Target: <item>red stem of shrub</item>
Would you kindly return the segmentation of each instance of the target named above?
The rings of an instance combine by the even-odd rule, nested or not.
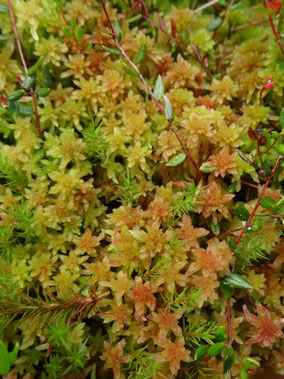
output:
[[[7,0],[7,3],[11,19],[17,45],[21,59],[26,75],[28,75],[28,71],[25,59],[21,45],[21,44],[18,32],[14,15],[11,5],[10,0]],[[43,141],[42,131],[41,130],[39,116],[36,101],[35,94],[33,88],[31,88],[30,91],[32,99],[36,121],[39,137],[42,141]],[[43,142],[42,143],[41,141],[41,146],[43,146]]]
[[[269,22],[273,33],[281,51],[283,58],[284,56],[284,52],[283,43],[280,38],[276,30],[273,19],[271,15],[268,15],[269,19]],[[268,8],[269,4],[269,2],[270,1],[266,0],[265,1],[266,8]]]

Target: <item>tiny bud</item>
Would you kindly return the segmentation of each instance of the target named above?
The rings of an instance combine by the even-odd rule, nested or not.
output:
[[[259,146],[264,146],[266,144],[267,140],[266,136],[262,135],[259,139]]]
[[[248,130],[248,136],[251,138],[249,139],[256,140],[257,138],[257,134],[250,126]]]
[[[280,1],[270,1],[267,6],[268,15],[271,16],[275,16],[280,10],[282,6],[282,2]]]

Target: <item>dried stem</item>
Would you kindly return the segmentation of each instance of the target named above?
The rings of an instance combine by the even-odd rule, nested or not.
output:
[[[115,43],[117,47],[133,69],[136,71],[146,90],[150,95],[156,104],[161,114],[165,114],[164,110],[161,104],[157,99],[149,86],[136,65],[132,62],[119,42],[118,42],[114,28],[110,20],[105,4],[103,0],[101,0],[101,4],[107,19],[111,34]],[[182,148],[186,155],[193,165],[195,169],[196,173],[195,180],[197,184],[201,178],[200,170],[197,164],[180,138],[176,129],[170,118],[168,121],[169,126],[175,135]]]
[[[14,15],[11,5],[10,0],[7,0],[7,3],[11,19],[17,45],[21,59],[26,75],[28,75],[28,71],[25,59],[21,45],[21,44],[18,32]],[[31,87],[30,91],[32,99],[36,121],[39,137],[43,142],[43,139],[42,132],[41,130],[39,116],[36,102],[35,93],[33,89]],[[43,143],[42,141],[41,144],[43,147]]]
[[[203,10],[219,2],[221,0],[212,0],[208,2],[209,3],[204,4],[198,8],[194,10],[194,13],[198,13],[198,12]]]

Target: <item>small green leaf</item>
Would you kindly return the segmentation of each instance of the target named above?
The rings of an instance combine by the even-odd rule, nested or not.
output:
[[[270,197],[266,196],[266,197],[261,198],[259,202],[262,207],[266,209],[273,209],[276,204],[275,200],[274,200]]]
[[[227,238],[227,243],[231,250],[235,250],[237,249],[237,245],[234,239],[230,236]]]
[[[139,74],[138,72],[131,67],[124,63],[122,63],[123,68],[126,73],[131,76],[138,76]]]
[[[30,69],[28,71],[28,75],[31,76],[35,71],[36,73],[36,71],[42,63],[44,58],[42,57],[40,57],[34,65],[30,67]]]
[[[284,107],[281,111],[280,116],[280,122],[281,128],[284,128]]]
[[[44,83],[48,88],[51,88],[52,87],[53,79],[52,81],[52,76],[47,65],[46,64],[43,68],[42,74]]]
[[[186,158],[186,154],[184,153],[180,153],[178,154],[172,158],[167,162],[166,166],[170,166],[173,167],[177,166],[182,163],[183,163],[183,162]]]
[[[82,42],[83,38],[83,30],[81,24],[77,29],[75,35],[78,42]]]
[[[258,218],[254,223],[253,225],[249,225],[247,229],[246,228],[246,233],[253,233],[258,231],[262,229],[262,224],[260,220]]]
[[[227,276],[223,279],[225,284],[229,285],[234,288],[246,289],[250,289],[253,288],[244,278],[236,274],[229,274],[231,275]]]
[[[225,355],[229,357],[234,358],[234,350],[232,346],[230,346],[224,350]]]
[[[245,369],[242,369],[240,375],[240,379],[249,379],[249,375]]]
[[[221,353],[224,348],[224,346],[223,342],[218,342],[220,343],[217,343],[213,345],[208,348],[208,354],[212,357],[214,357]]]
[[[44,148],[38,150],[33,154],[33,158],[32,158],[34,162],[38,162],[42,160],[41,159],[45,156],[46,152],[46,149],[42,149]]]
[[[275,148],[279,153],[284,154],[284,144],[280,142],[279,142],[275,144]]]
[[[118,41],[119,43],[121,39],[121,30],[119,22],[116,18],[114,21],[114,23],[113,21],[115,31],[116,37]]]
[[[68,37],[72,38],[73,36],[73,34],[65,27],[63,27],[63,31]]]
[[[214,166],[207,166],[205,161],[201,166],[200,168],[200,172],[205,173],[211,173],[215,171],[216,169],[216,167]]]
[[[227,356],[226,356],[223,361],[223,366],[224,372],[227,372],[231,367],[233,363],[233,359],[231,357]]]
[[[166,95],[163,95],[164,100],[165,104],[165,116],[167,120],[171,119],[172,115],[172,106],[170,101]]]
[[[242,221],[246,221],[249,218],[250,214],[246,208],[245,207],[243,202],[238,202],[234,208],[235,213],[238,218]]]
[[[9,353],[6,346],[3,341],[0,340],[0,375],[8,375],[10,371],[10,360]]]
[[[101,33],[102,36],[107,39],[113,39],[113,36],[107,33]]]
[[[223,293],[226,300],[231,297],[234,293],[234,287],[233,289],[230,285],[226,284],[222,281],[220,288],[222,292]]]
[[[232,5],[229,7],[229,11],[233,11],[241,6],[241,2],[237,3],[236,3]]]
[[[246,357],[243,361],[243,362],[247,362],[250,366],[259,367],[260,367],[260,363],[254,359],[249,357]]]
[[[0,4],[0,13],[7,13],[9,10],[7,6],[2,4]]]
[[[280,208],[284,203],[284,197],[278,201],[275,206],[275,210]]]
[[[227,188],[227,193],[234,193],[236,191],[237,185],[237,180],[236,182],[232,182]]]
[[[210,225],[211,229],[214,234],[215,235],[216,235],[220,234],[221,230],[220,229],[220,225],[217,221],[217,224],[214,223],[213,220],[211,220]]]
[[[23,117],[30,116],[32,116],[34,113],[34,109],[31,107],[21,104],[19,104],[19,115]]]
[[[71,30],[74,31],[76,27],[76,18],[74,17],[72,17],[71,22]]]
[[[280,62],[279,65],[279,67],[280,71],[284,72],[284,62]]]
[[[13,365],[17,357],[18,352],[20,347],[20,344],[17,342],[14,347],[12,351],[10,353],[9,351],[10,365]]]
[[[25,95],[25,91],[23,90],[17,90],[8,94],[7,98],[8,100],[14,102],[12,101],[16,101],[23,97]]]
[[[36,80],[37,74],[35,71],[32,75],[28,75],[26,79],[22,82],[23,87],[27,90],[28,90],[34,86]]]
[[[124,0],[117,0],[117,3],[122,10],[128,10],[128,6],[122,1]]]
[[[18,116],[19,112],[19,104],[15,102],[9,102],[8,106],[5,108],[14,116]]]
[[[223,21],[222,19],[218,17],[219,18],[217,18],[211,22],[211,23],[208,28],[209,31],[211,32],[217,30],[221,25]]]
[[[146,44],[143,43],[140,48],[138,53],[134,60],[135,64],[141,63],[139,62],[145,57],[147,50]]]
[[[89,43],[85,51],[88,52],[90,52],[91,51],[93,47],[93,43]]]
[[[37,97],[45,97],[49,94],[50,90],[49,88],[39,88],[36,90],[36,94],[39,96]]]
[[[118,50],[114,48],[110,48],[106,46],[103,45],[102,48],[106,51],[110,53],[118,55],[122,53]]]
[[[208,348],[206,345],[203,345],[199,346],[195,353],[194,358],[196,360],[198,360],[202,358],[207,354]]]
[[[226,340],[226,333],[225,335],[226,328],[224,326],[220,326],[217,330],[215,334],[214,335],[217,342],[222,342]]]
[[[158,101],[163,97],[164,91],[164,83],[163,78],[159,75],[156,81],[153,93],[154,93],[154,95]]]

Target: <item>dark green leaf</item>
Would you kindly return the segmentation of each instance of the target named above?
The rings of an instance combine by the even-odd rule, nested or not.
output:
[[[275,200],[274,200],[270,197],[266,196],[266,197],[261,198],[259,202],[262,207],[266,209],[273,209],[276,204]]]
[[[222,292],[224,295],[225,299],[227,299],[231,297],[232,297],[232,296],[234,292],[234,288],[229,285],[228,285],[223,282],[222,282],[220,287]]]
[[[249,218],[250,214],[246,208],[245,207],[243,202],[238,202],[234,208],[235,213],[238,218],[242,221],[246,221]]]
[[[83,38],[83,30],[81,24],[77,29],[75,35],[78,42],[82,42]]]
[[[172,115],[172,106],[170,101],[167,96],[163,95],[163,96],[165,103],[165,116],[167,120],[171,119]]]
[[[18,116],[19,112],[19,104],[15,102],[9,102],[8,106],[5,108],[14,116]]]
[[[30,116],[32,116],[34,113],[34,109],[31,107],[21,104],[19,104],[19,115],[23,117]]]
[[[90,52],[91,51],[93,47],[93,43],[89,43],[85,51],[88,52]]]
[[[122,10],[128,10],[128,6],[122,1],[124,0],[117,0],[117,3]]]
[[[217,30],[221,25],[223,21],[221,18],[216,18],[216,19],[212,21],[208,28],[209,31],[211,32]]]
[[[229,285],[234,288],[247,289],[251,289],[252,287],[244,278],[236,274],[229,274],[231,275],[227,276],[223,279],[225,284]]]
[[[39,88],[36,90],[36,94],[40,97],[45,97],[49,94],[50,90],[49,88]]]
[[[263,134],[266,138],[266,139],[265,147],[270,147],[271,145],[271,138],[269,132],[265,129],[263,129]]]
[[[208,348],[206,345],[203,345],[199,346],[195,353],[194,358],[196,360],[198,360],[202,358],[207,354]]]
[[[115,19],[113,25],[114,23],[114,26],[116,37],[118,41],[119,43],[121,39],[121,30],[119,22],[117,19]]]
[[[186,158],[186,154],[184,153],[180,153],[178,154],[172,158],[167,162],[166,166],[170,166],[173,167],[177,166],[182,163],[183,163],[183,162]]]
[[[222,342],[226,340],[226,333],[225,335],[226,328],[224,326],[220,326],[214,335],[215,336],[215,340],[218,342]]]
[[[22,82],[23,87],[27,90],[28,90],[34,86],[36,80],[37,74],[35,71],[32,75],[28,75],[26,79]]]
[[[47,65],[46,64],[43,68],[43,72],[42,72],[44,84],[49,88],[53,87],[52,86],[53,80],[52,81],[52,76]]]
[[[9,10],[7,6],[2,4],[0,4],[0,13],[7,13]]]
[[[232,346],[230,346],[224,350],[225,355],[230,357],[233,358],[234,358],[234,350]]]
[[[118,50],[113,48],[110,48],[106,46],[102,46],[103,49],[108,52],[114,54],[118,55],[122,53]]]
[[[234,193],[236,190],[237,186],[237,182],[232,182],[227,188],[227,193]]]
[[[235,241],[230,235],[227,240],[227,243],[231,250],[236,250],[237,248],[237,246]]]
[[[224,347],[224,346],[223,342],[218,342],[220,343],[217,343],[213,345],[208,348],[208,354],[212,357],[214,357],[221,353]]]
[[[12,101],[16,101],[23,97],[25,95],[25,91],[23,90],[17,90],[8,94],[7,98],[8,100],[14,102]]]
[[[226,356],[223,361],[223,366],[224,372],[227,372],[231,367],[233,363],[233,359],[231,357],[227,356]]]
[[[158,101],[163,97],[164,93],[164,83],[163,78],[159,75],[156,81],[153,93],[154,93],[154,95]]]
[[[146,44],[143,43],[140,48],[138,53],[134,60],[135,64],[141,63],[139,62],[145,57],[147,49]]]

